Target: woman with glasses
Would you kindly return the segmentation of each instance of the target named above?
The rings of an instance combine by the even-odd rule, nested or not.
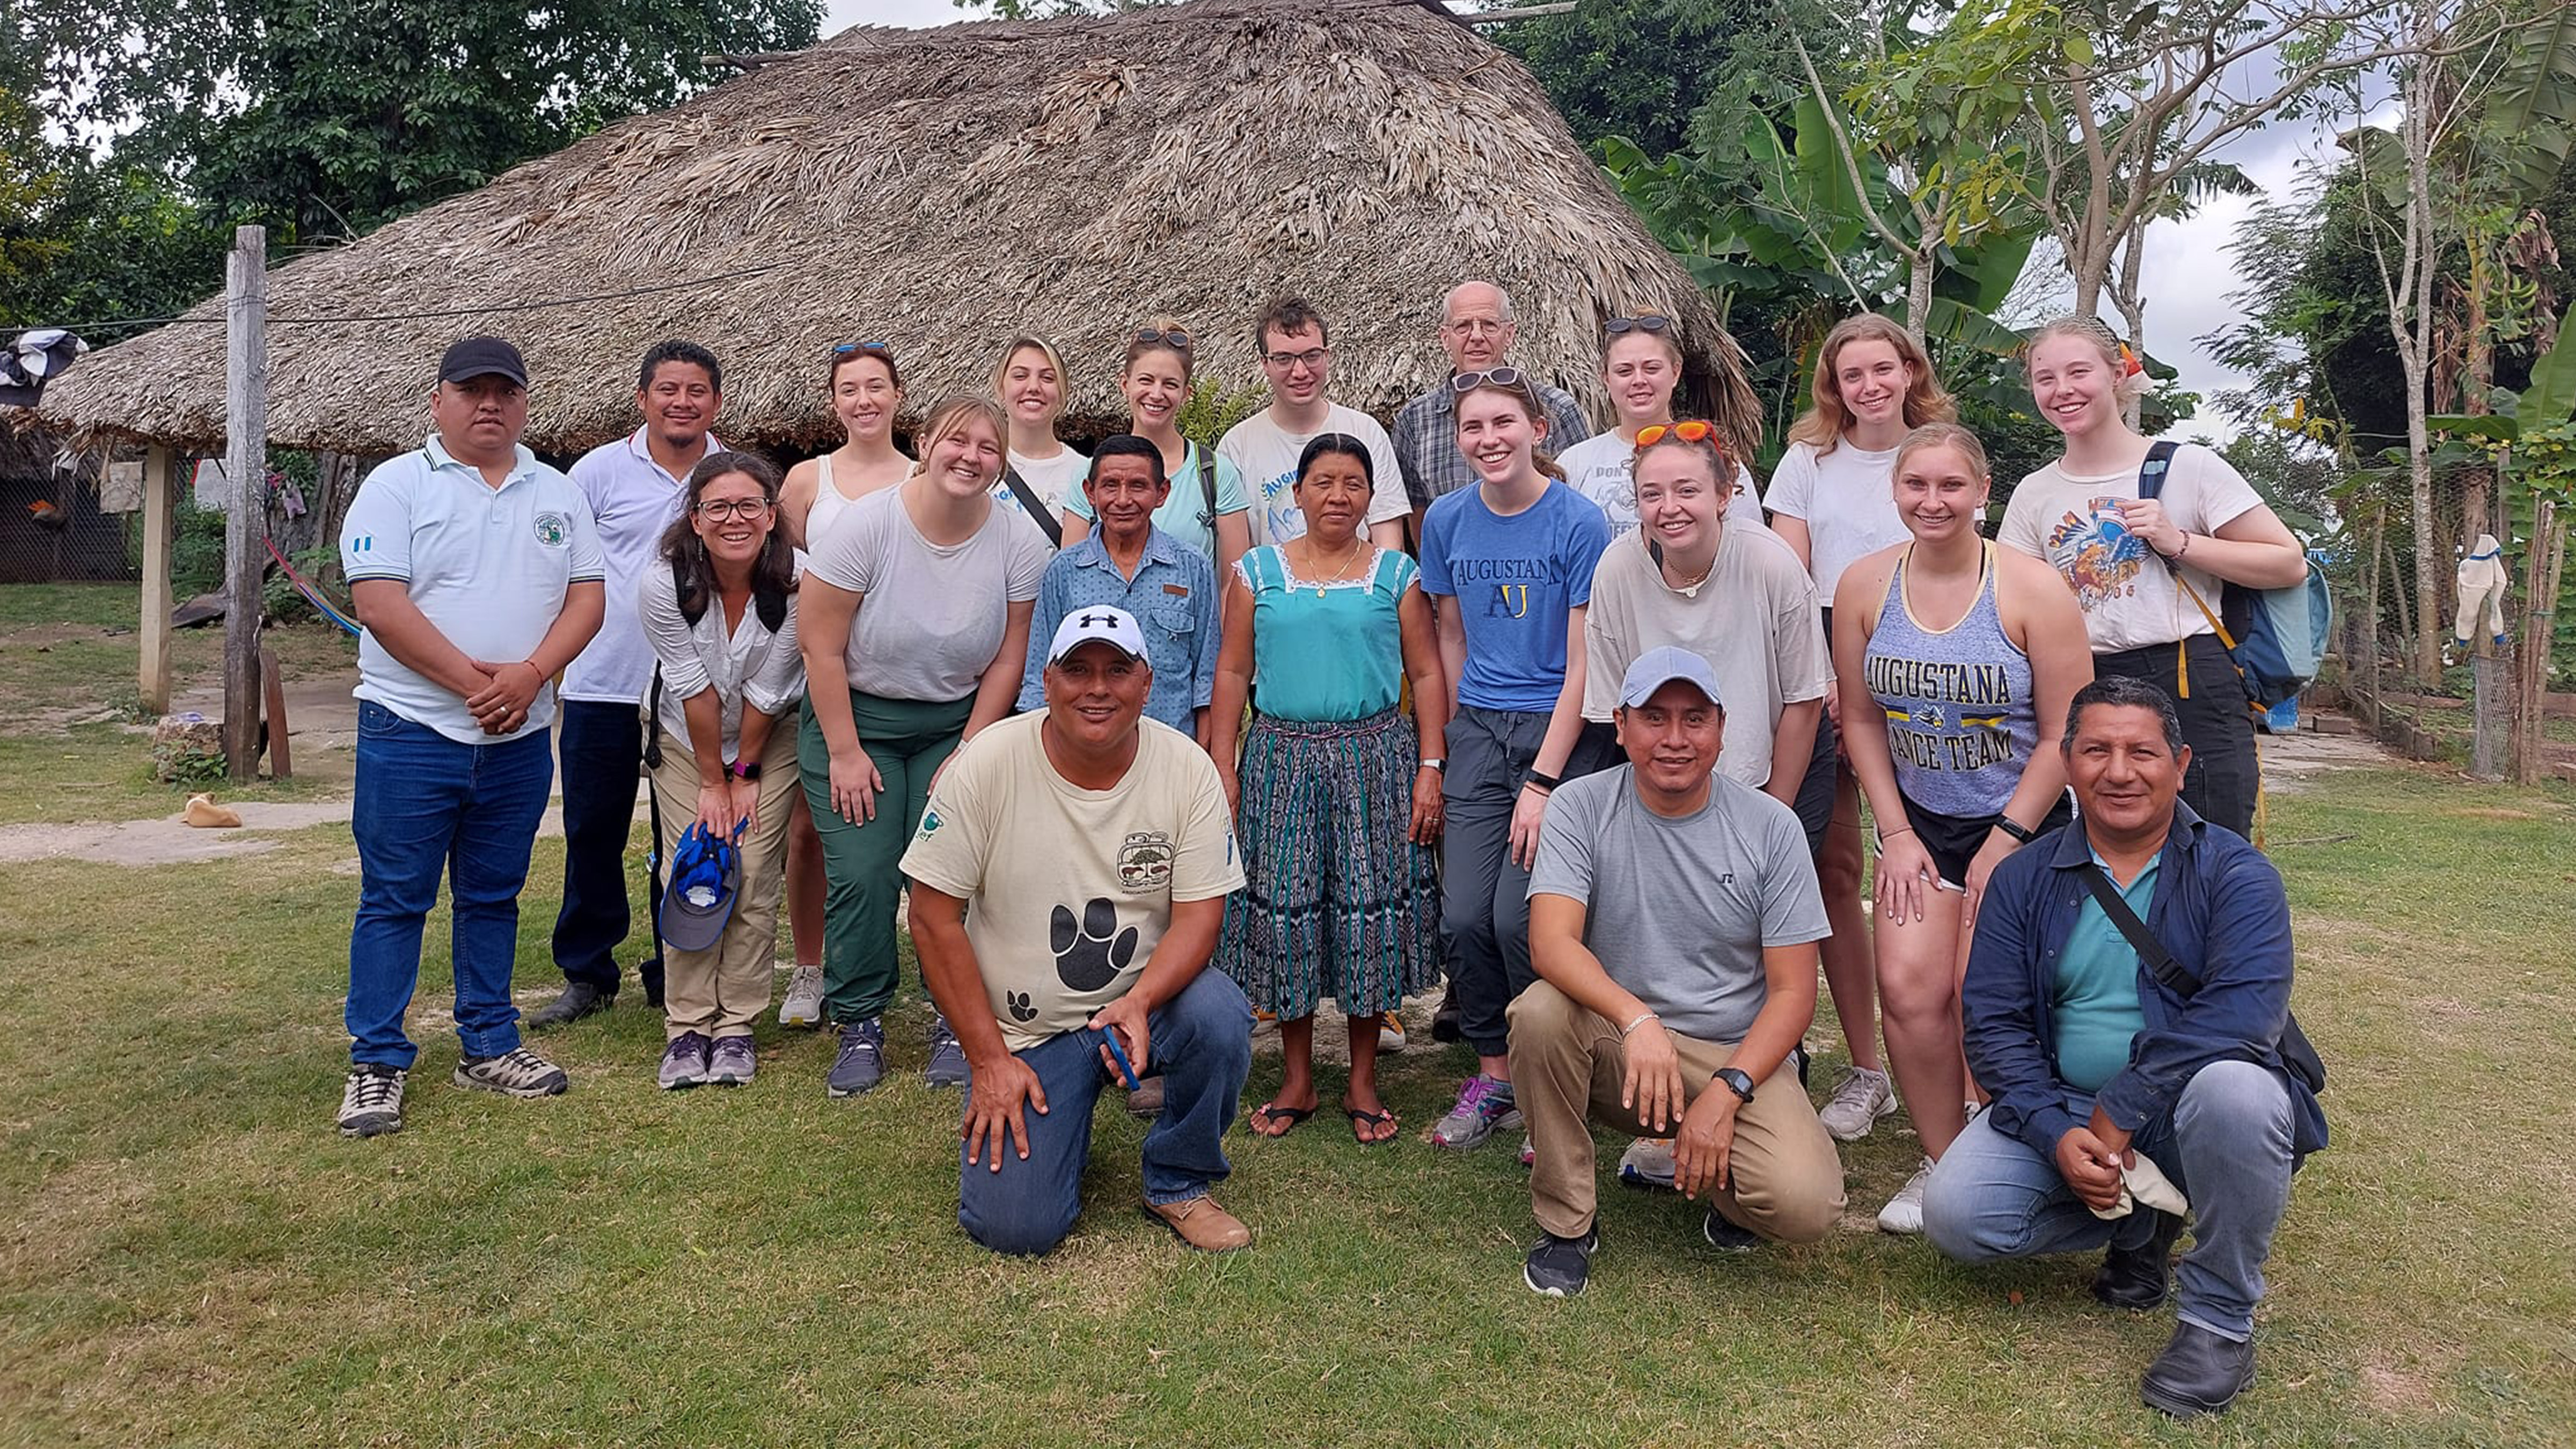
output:
[[[1159,316],[1131,335],[1120,375],[1120,388],[1132,407],[1128,433],[1151,440],[1161,452],[1172,493],[1152,518],[1154,526],[1211,558],[1220,578],[1229,573],[1250,544],[1247,494],[1235,466],[1181,434],[1178,418],[1191,396],[1196,343],[1175,319]],[[1067,547],[1084,539],[1095,522],[1090,506],[1077,490],[1066,498],[1067,525],[1063,542]]]
[[[666,1044],[656,1079],[663,1089],[748,1083],[754,1075],[753,1024],[769,1003],[779,897],[797,775],[796,730],[784,723],[804,692],[804,669],[797,638],[795,553],[776,521],[783,481],[774,465],[756,455],[726,452],[703,459],[687,478],[682,511],[661,537],[657,558],[640,579],[638,612],[656,659],[648,756],[661,830],[656,847],[663,862],[674,859],[681,836],[694,825],[740,851],[734,902],[717,941],[699,950],[664,945]]]
[[[867,1091],[883,1076],[881,1014],[897,987],[895,919],[902,853],[920,821],[933,777],[961,742],[1008,714],[1017,693],[1034,603],[1050,555],[1044,538],[1021,511],[997,505],[991,494],[1006,457],[1008,419],[990,398],[951,398],[932,410],[921,431],[922,461],[901,484],[864,498],[812,549],[801,590],[800,638],[810,685],[798,748],[805,791],[823,844],[828,882],[825,967],[827,1013],[840,1027],[840,1046],[827,1085],[835,1098]],[[966,1059],[942,1022],[934,1022],[928,1078],[934,1086],[964,1085]]]
[[[1005,480],[995,486],[994,497],[1006,506],[1027,511],[1052,541],[1063,536],[1066,500],[1079,496],[1089,460],[1057,438],[1056,426],[1063,409],[1065,371],[1058,348],[1043,338],[1024,334],[1010,342],[992,378],[996,397],[1010,421]]]
[[[827,364],[826,391],[832,411],[845,430],[847,442],[834,451],[798,463],[788,471],[779,512],[790,543],[811,553],[830,526],[856,501],[902,482],[914,465],[893,443],[894,431],[903,396],[898,365],[887,344],[880,341],[836,345]]]
[[[1602,508],[1616,538],[1637,531],[1640,522],[1630,469],[1641,429],[1673,424],[1673,399],[1682,377],[1683,356],[1670,319],[1659,314],[1612,318],[1605,326],[1602,373],[1617,419],[1614,429],[1571,444],[1557,457],[1569,485]],[[1730,505],[1732,522],[1762,528],[1762,500],[1751,476],[1739,463],[1730,482],[1732,492],[1749,499],[1750,508]]]
[[[1478,482],[1435,498],[1426,513],[1421,550],[1421,588],[1437,600],[1437,638],[1449,697],[1444,786],[1442,941],[1460,1012],[1462,1034],[1478,1056],[1478,1069],[1432,1134],[1437,1145],[1470,1149],[1518,1120],[1510,1085],[1505,1010],[1533,979],[1528,940],[1528,880],[1549,791],[1608,762],[1610,733],[1584,725],[1585,623],[1595,568],[1611,536],[1601,509],[1562,482],[1562,472],[1544,450],[1547,412],[1529,377],[1512,367],[1453,375],[1455,442]]]

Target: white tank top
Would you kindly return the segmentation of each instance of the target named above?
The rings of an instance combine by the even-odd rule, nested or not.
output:
[[[807,550],[813,549],[833,522],[857,501],[840,492],[832,480],[831,454],[827,453],[816,457],[818,473],[815,495],[805,522],[804,533]]]

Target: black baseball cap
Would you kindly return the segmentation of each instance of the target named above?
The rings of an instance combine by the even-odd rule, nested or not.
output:
[[[441,383],[461,383],[481,376],[496,375],[505,377],[522,388],[527,386],[526,366],[519,350],[509,342],[495,337],[477,336],[459,339],[447,349],[441,360],[438,377]]]

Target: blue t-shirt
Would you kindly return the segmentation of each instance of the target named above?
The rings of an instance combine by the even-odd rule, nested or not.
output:
[[[1426,594],[1455,598],[1466,642],[1465,663],[1457,689],[1458,703],[1496,710],[1543,713],[1553,709],[1565,682],[1570,609],[1589,604],[1595,568],[1612,535],[1601,507],[1562,483],[1553,480],[1532,507],[1509,517],[1497,515],[1484,503],[1481,486],[1462,487],[1433,500],[1423,526],[1419,581]]]

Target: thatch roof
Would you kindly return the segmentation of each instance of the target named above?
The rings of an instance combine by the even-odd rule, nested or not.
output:
[[[887,339],[905,363],[909,410],[985,385],[1000,345],[1022,329],[1057,338],[1069,355],[1068,426],[1098,430],[1125,422],[1112,375],[1131,329],[1148,314],[1171,312],[1205,337],[1200,372],[1236,387],[1259,381],[1248,318],[1275,291],[1302,292],[1334,320],[1338,395],[1384,415],[1447,372],[1433,335],[1442,293],[1467,276],[1501,281],[1517,302],[1519,361],[1559,380],[1606,415],[1596,364],[1603,319],[1654,310],[1679,318],[1692,396],[1750,430],[1760,425],[1736,352],[1707,300],[1615,195],[1523,66],[1424,0],[1197,0],[1094,19],[967,22],[923,31],[860,26],[652,115],[634,118],[341,248],[299,258],[270,274],[270,441],[277,446],[387,453],[418,443],[436,356],[453,337],[487,329],[519,340],[532,365],[532,446],[582,449],[632,428],[633,360],[655,339],[687,335],[713,345],[728,365],[722,432],[745,441],[811,446],[840,440],[819,388],[830,345]],[[46,420],[81,432],[204,447],[223,433],[220,298],[173,324],[97,352],[47,392]],[[702,278],[702,284],[571,307],[526,304]],[[452,310],[462,315],[342,322],[287,321]]]

